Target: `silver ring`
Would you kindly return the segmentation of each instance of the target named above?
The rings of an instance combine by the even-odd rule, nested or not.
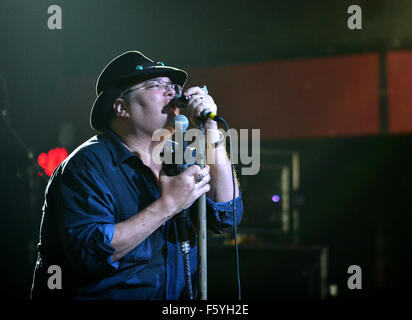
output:
[[[199,174],[195,176],[194,179],[196,184],[199,183],[203,180],[204,176],[201,174]]]
[[[201,89],[206,93],[204,94],[208,94],[208,90],[206,86],[207,85],[204,85],[200,86],[200,90]]]

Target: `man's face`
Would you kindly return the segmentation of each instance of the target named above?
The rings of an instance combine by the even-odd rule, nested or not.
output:
[[[168,127],[172,123],[175,116],[179,112],[170,103],[176,93],[169,78],[167,77],[157,77],[134,85],[125,91],[124,97],[129,118],[133,126],[151,135],[156,129]]]

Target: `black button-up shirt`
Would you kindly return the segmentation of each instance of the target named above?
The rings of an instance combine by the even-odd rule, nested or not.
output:
[[[159,198],[160,194],[156,180],[150,168],[144,165],[140,158],[126,148],[112,131],[107,131],[103,134],[93,137],[80,146],[64,161],[56,168],[47,186],[40,235],[38,259],[36,265],[32,291],[33,299],[42,296],[54,297],[59,296],[78,299],[180,299],[185,285],[183,258],[178,242],[174,219],[170,219],[135,248],[118,261],[111,261],[115,249],[110,246],[114,232],[114,225],[131,217]],[[232,201],[218,204],[207,197],[207,207],[208,229],[219,233],[230,230],[233,226]],[[62,289],[50,289],[47,283],[51,276],[47,271],[51,265],[61,266],[62,276]],[[197,239],[193,231],[191,244],[190,259],[192,279],[197,278]],[[235,201],[237,223],[240,222],[243,212],[241,195]]]

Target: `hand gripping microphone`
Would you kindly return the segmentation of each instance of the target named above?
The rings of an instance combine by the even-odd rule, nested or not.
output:
[[[172,102],[177,108],[184,109],[186,108],[191,97],[189,96],[184,96],[184,95],[180,93],[181,94],[176,94],[174,98],[173,97]],[[211,119],[217,122],[219,122],[224,123],[224,119],[218,115],[214,113],[213,113],[209,110],[204,110],[198,118],[199,120],[204,122],[205,121],[209,119]],[[207,90],[206,86],[202,85],[204,86],[200,86],[201,89],[207,94],[208,94],[208,90]]]

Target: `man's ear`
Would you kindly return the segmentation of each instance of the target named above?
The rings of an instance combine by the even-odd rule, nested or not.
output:
[[[117,98],[114,102],[113,105],[113,109],[117,117],[123,119],[129,118],[130,115],[128,111],[127,101],[126,100],[121,98]]]

